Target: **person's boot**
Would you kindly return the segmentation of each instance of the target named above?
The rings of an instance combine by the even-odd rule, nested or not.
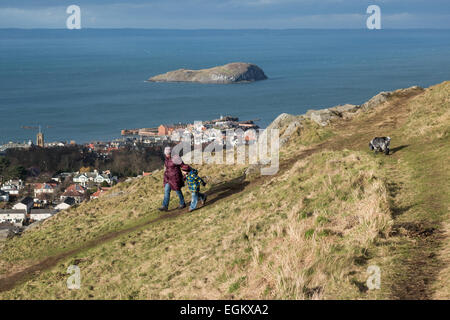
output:
[[[164,206],[163,206],[159,208],[158,209],[158,210],[164,212],[168,211],[168,208]]]
[[[184,209],[186,206],[186,204],[182,204],[184,205],[179,205],[178,209],[179,208],[180,209]]]
[[[202,206],[204,206],[207,200],[207,195],[205,194],[204,198],[201,200]]]

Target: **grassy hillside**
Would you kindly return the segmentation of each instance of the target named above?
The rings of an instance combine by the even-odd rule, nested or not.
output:
[[[449,298],[449,216],[449,132],[450,82],[445,82],[416,95],[394,97],[373,110],[359,112],[350,119],[337,120],[323,128],[307,120],[290,134],[290,138],[281,150],[281,168],[276,176],[244,176],[246,166],[206,165],[198,167],[208,181],[208,204],[200,210],[189,213],[175,209],[163,215],[156,210],[162,200],[162,172],[116,186],[107,196],[59,214],[19,237],[6,241],[0,253],[0,299],[67,298],[86,299],[223,298],[316,299]],[[392,156],[374,155],[366,148],[370,138],[389,134],[392,139]],[[81,268],[82,285],[80,290],[68,290],[66,285],[68,265],[76,264]],[[379,265],[382,273],[381,290],[368,290],[366,283],[368,265]],[[176,200],[173,196],[171,208],[176,208]],[[289,123],[280,128],[283,135]]]

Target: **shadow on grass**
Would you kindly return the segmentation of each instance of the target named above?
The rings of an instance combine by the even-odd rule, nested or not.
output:
[[[215,186],[206,192],[209,198],[205,205],[206,206],[211,205],[218,201],[230,196],[236,193],[242,192],[249,183],[248,181],[245,181],[245,177],[242,176],[226,182]],[[214,194],[216,197],[211,198]]]
[[[403,146],[399,146],[392,149],[390,151],[391,154],[394,154],[399,151],[405,148],[409,147],[409,145],[401,145]]]
[[[413,205],[408,205],[410,206],[399,207],[395,207],[391,208],[392,217],[395,219],[396,218],[400,216],[415,206]]]

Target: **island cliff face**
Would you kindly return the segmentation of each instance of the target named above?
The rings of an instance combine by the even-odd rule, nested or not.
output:
[[[253,64],[245,63],[232,63],[221,66],[208,69],[194,70],[181,69],[169,72],[149,78],[148,81],[155,82],[187,82],[210,83],[225,84],[245,82],[251,82],[268,79],[267,77],[262,69]]]

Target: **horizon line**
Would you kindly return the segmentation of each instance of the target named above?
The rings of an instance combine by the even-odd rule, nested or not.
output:
[[[366,30],[371,31],[394,30],[450,30],[450,27],[440,28],[418,27],[396,28],[384,28],[376,30],[369,30],[365,27],[357,28],[321,28],[313,27],[309,28],[305,27],[294,28],[178,28],[138,27],[87,27],[79,29],[69,29],[62,27],[58,28],[48,27],[38,27],[34,28],[20,27],[0,27],[0,30],[67,30],[71,31],[94,30],[150,30],[173,31],[238,31],[242,30],[257,31],[279,31],[302,30]]]

